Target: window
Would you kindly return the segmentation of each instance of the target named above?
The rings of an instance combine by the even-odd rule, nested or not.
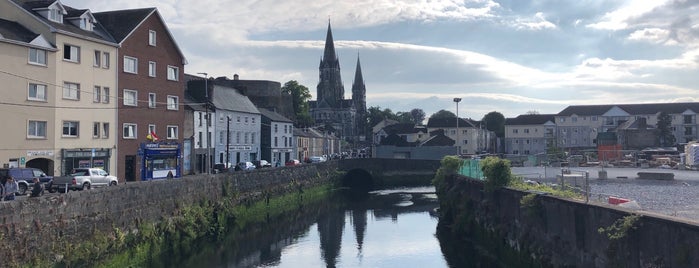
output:
[[[62,136],[65,137],[78,137],[79,133],[78,134],[79,126],[79,122],[75,121],[64,121],[63,123]]]
[[[109,103],[110,101],[110,89],[108,87],[104,87],[102,93],[102,102],[105,103]]]
[[[136,137],[136,124],[125,123],[123,126],[123,138],[126,139],[135,139]]]
[[[278,126],[276,123],[274,126],[274,132],[277,133],[278,133]]]
[[[100,123],[98,122],[94,122],[93,125],[93,138],[99,138],[101,129],[100,128]]]
[[[256,136],[254,132],[252,133],[251,134],[251,144],[255,144],[256,142]]]
[[[167,79],[170,80],[174,81],[178,81],[179,75],[179,69],[176,67],[172,66],[168,66],[167,69]]]
[[[693,131],[693,127],[685,127],[685,129],[684,134],[687,135],[692,135]]]
[[[239,116],[237,116],[237,122],[240,123],[241,121],[241,117]]]
[[[63,91],[63,99],[67,99],[78,100],[80,99],[80,85],[76,83],[64,82]]]
[[[94,86],[93,93],[93,102],[98,103],[100,103],[102,100],[101,91],[101,87],[99,86]]]
[[[48,19],[55,22],[62,23],[63,23],[63,15],[60,9],[52,8],[48,10]]]
[[[167,96],[167,109],[170,110],[178,110],[178,97],[176,96]]]
[[[518,133],[518,129],[513,129],[513,133],[516,133],[514,134]]]
[[[124,72],[136,74],[138,73],[137,71],[138,59],[133,57],[125,56],[124,57],[124,67],[123,65]]]
[[[148,135],[152,133],[156,133],[156,125],[152,124],[149,124],[148,127],[146,135]],[[157,134],[156,135],[157,137]]]
[[[148,41],[150,46],[156,46],[156,32],[151,30],[149,30],[149,37]]]
[[[97,50],[95,50],[94,53],[93,66],[96,67],[101,67],[101,63],[102,55],[101,51]]]
[[[226,132],[224,131],[220,131],[219,136],[219,143],[221,146],[224,142],[224,139],[226,135]]]
[[[287,131],[287,125],[284,125],[284,132],[286,135]]]
[[[529,129],[524,129],[524,133],[529,133]]]
[[[278,147],[278,137],[274,137],[274,147]]]
[[[124,90],[123,96],[124,95],[123,99],[123,103],[124,105],[133,106],[137,106],[137,91],[133,90],[125,89]]]
[[[577,122],[577,117],[572,117],[571,120],[573,122]]]
[[[156,62],[150,61],[149,62],[149,76],[152,77],[156,77]]]
[[[47,122],[45,121],[35,121],[31,120],[28,122],[27,133],[27,138],[32,138],[37,139],[42,138],[46,138]]]
[[[255,121],[255,117],[252,117],[251,120],[251,121],[254,125]]]
[[[103,59],[102,60],[102,68],[104,68],[108,69],[110,66],[110,53],[107,52],[103,52],[102,55]]]
[[[692,124],[694,120],[693,119],[693,115],[684,115],[683,118],[683,123],[686,124]]]
[[[151,108],[155,108],[156,106],[156,94],[154,93],[149,93],[148,102],[148,107]]]
[[[248,122],[248,117],[244,117],[244,123],[247,124]]]
[[[199,121],[198,119],[199,124],[197,125],[202,126],[203,124],[203,113],[199,112],[198,115],[199,113]]]
[[[597,116],[591,116],[591,121],[597,121]]]
[[[28,100],[39,101],[46,101],[47,99],[46,92],[47,88],[46,85],[38,84],[34,84],[30,83],[29,85],[28,92]]]
[[[105,139],[109,138],[109,123],[105,122],[103,123],[102,124],[102,138]]]
[[[565,122],[565,118],[560,118],[560,122]]]
[[[64,44],[63,59],[67,61],[76,62],[76,63],[80,62],[80,47]]]
[[[34,64],[45,66],[46,66],[47,62],[47,58],[46,51],[44,50],[33,48],[29,48],[29,63]]]
[[[249,133],[247,132],[245,132],[244,135],[244,144],[248,144]]]
[[[241,137],[240,132],[236,132],[236,144],[240,144]]]

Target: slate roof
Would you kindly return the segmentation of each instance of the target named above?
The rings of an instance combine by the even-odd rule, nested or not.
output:
[[[456,127],[456,118],[454,117],[450,117],[448,118],[436,118],[438,119],[430,118],[428,121],[427,127],[430,128],[449,128]],[[459,127],[475,127],[473,123],[469,121],[462,118],[459,118]]]
[[[420,132],[427,133],[426,127],[422,126],[416,126],[415,124],[411,123],[396,123],[398,124],[389,125],[383,128],[384,132],[388,133],[389,134],[412,134]]]
[[[110,43],[117,43],[114,39],[99,22],[95,24],[92,31],[86,31],[77,26],[73,25],[68,19],[72,15],[84,13],[89,10],[84,10],[76,9],[61,3],[68,14],[64,15],[63,23],[59,23],[51,21],[44,17],[34,10],[36,8],[46,8],[56,2],[56,0],[48,0],[50,1],[42,0],[37,1],[35,0],[10,0],[33,15],[39,20],[53,28],[86,37]]]
[[[0,34],[1,38],[13,40],[22,42],[29,43],[35,39],[39,35],[31,31],[20,24],[15,22],[2,19],[0,19]]]
[[[215,84],[214,89],[212,102],[217,109],[255,114],[260,114],[260,112],[255,106],[249,99],[248,97],[241,94],[236,89],[219,86]]]
[[[553,123],[555,119],[554,118],[555,114],[523,114],[525,115],[520,115],[514,118],[507,118],[505,121],[505,125],[542,125],[549,121]]]
[[[630,114],[635,115],[652,114],[656,114],[662,111],[671,114],[679,114],[689,109],[695,112],[699,113],[699,102],[689,102],[687,103],[658,103],[636,104],[618,104],[596,105],[591,105],[569,106],[557,114],[557,116],[570,116],[574,114],[582,116],[601,115],[616,106]]]
[[[136,9],[112,11],[95,13],[93,15],[104,28],[107,29],[117,42],[120,43],[139,25],[151,14],[157,10],[154,8],[143,8],[141,9]]]
[[[421,143],[423,144],[419,145],[422,146],[452,146],[455,144],[455,140],[452,139],[444,135],[443,132],[440,132]]]
[[[285,117],[280,114],[270,110],[262,108],[258,108],[259,112],[265,117],[269,118],[271,121],[276,122],[281,122],[292,123],[293,121]]]
[[[380,145],[391,145],[401,147],[413,147],[417,144],[408,142],[396,134],[391,134],[387,136],[380,142]]]

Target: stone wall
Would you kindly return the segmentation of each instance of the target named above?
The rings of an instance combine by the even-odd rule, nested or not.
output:
[[[0,202],[0,259],[5,263],[9,262],[22,264],[36,256],[52,257],[51,248],[62,243],[69,242],[76,245],[90,238],[93,233],[110,232],[117,228],[124,231],[134,230],[139,224],[159,221],[170,217],[177,208],[192,203],[202,202],[208,200],[216,201],[226,196],[234,196],[238,204],[258,200],[268,195],[272,196],[327,183],[334,175],[337,169],[337,161],[316,164],[211,175],[204,174],[189,176],[179,179],[138,182],[128,182],[117,186],[81,191],[75,191],[64,194],[49,194],[36,198],[22,198],[16,201]]]
[[[480,240],[475,243],[486,245],[490,251],[497,252],[500,260],[514,254],[499,254],[505,251],[516,252],[520,257],[531,258],[548,266],[559,267],[699,267],[699,247],[694,246],[699,239],[699,227],[698,223],[672,217],[641,212],[637,213],[616,206],[601,204],[587,204],[583,202],[559,198],[545,194],[537,194],[535,198],[528,202],[521,203],[522,198],[531,193],[508,189],[499,189],[492,193],[484,192],[482,182],[461,177],[454,176],[446,179],[444,184],[437,187],[441,205],[440,226],[449,226],[457,235],[468,236],[472,239]],[[640,216],[632,223],[633,228],[600,233],[599,228],[607,228],[624,219],[633,219],[632,215]],[[610,238],[610,235],[622,235],[617,239]]]

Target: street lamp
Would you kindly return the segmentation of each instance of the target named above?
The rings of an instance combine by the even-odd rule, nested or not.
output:
[[[231,117],[229,116],[227,116],[227,133],[226,152],[226,168],[231,168],[228,166],[230,162],[230,151],[229,153],[230,145],[230,125]]]
[[[208,73],[202,72],[200,73],[196,73],[199,74],[204,75],[205,81],[205,92],[206,104],[205,102],[206,115],[205,117],[207,121],[206,122],[206,128],[207,146],[206,159],[205,164],[207,172],[207,175],[211,173],[210,163],[211,159],[210,153],[211,149],[211,144],[210,123],[209,106],[208,85]]]
[[[453,100],[456,104],[456,142],[457,152],[457,156],[461,156],[461,152],[459,140],[459,114],[458,105],[461,100],[461,98],[454,98]]]

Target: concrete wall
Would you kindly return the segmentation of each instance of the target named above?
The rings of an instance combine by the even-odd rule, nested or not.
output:
[[[491,239],[483,244],[491,244],[501,242],[502,246],[555,267],[699,267],[699,248],[695,246],[699,238],[699,225],[695,222],[688,222],[681,219],[641,212],[634,229],[623,232],[625,237],[611,242],[606,234],[601,234],[598,230],[612,225],[618,220],[633,213],[620,207],[608,205],[595,205],[543,195],[538,195],[529,207],[522,207],[520,200],[529,193],[508,189],[497,190],[493,193],[484,193],[482,182],[459,177],[453,177],[445,180],[443,187],[438,186],[442,217],[440,225],[445,221],[459,222],[459,226],[452,227],[474,233],[474,227],[487,234]]]
[[[411,147],[400,147],[389,145],[382,145],[380,146],[375,146],[374,155],[377,158],[411,159],[440,160],[447,155],[455,155],[457,149],[453,146],[433,146]]]
[[[305,188],[327,183],[337,169],[337,161],[318,164],[211,175],[201,174],[180,179],[131,182],[117,186],[62,194],[54,194],[8,202],[0,202],[0,258],[4,261],[13,260],[17,263],[24,263],[31,258],[38,256],[53,258],[52,247],[66,242],[76,245],[89,239],[93,233],[110,232],[117,228],[123,231],[134,231],[139,224],[159,221],[169,218],[181,206],[208,200],[216,201],[224,198],[225,187],[233,191],[226,194],[234,197],[237,203],[255,201],[267,194],[275,195],[298,190],[298,184]]]

